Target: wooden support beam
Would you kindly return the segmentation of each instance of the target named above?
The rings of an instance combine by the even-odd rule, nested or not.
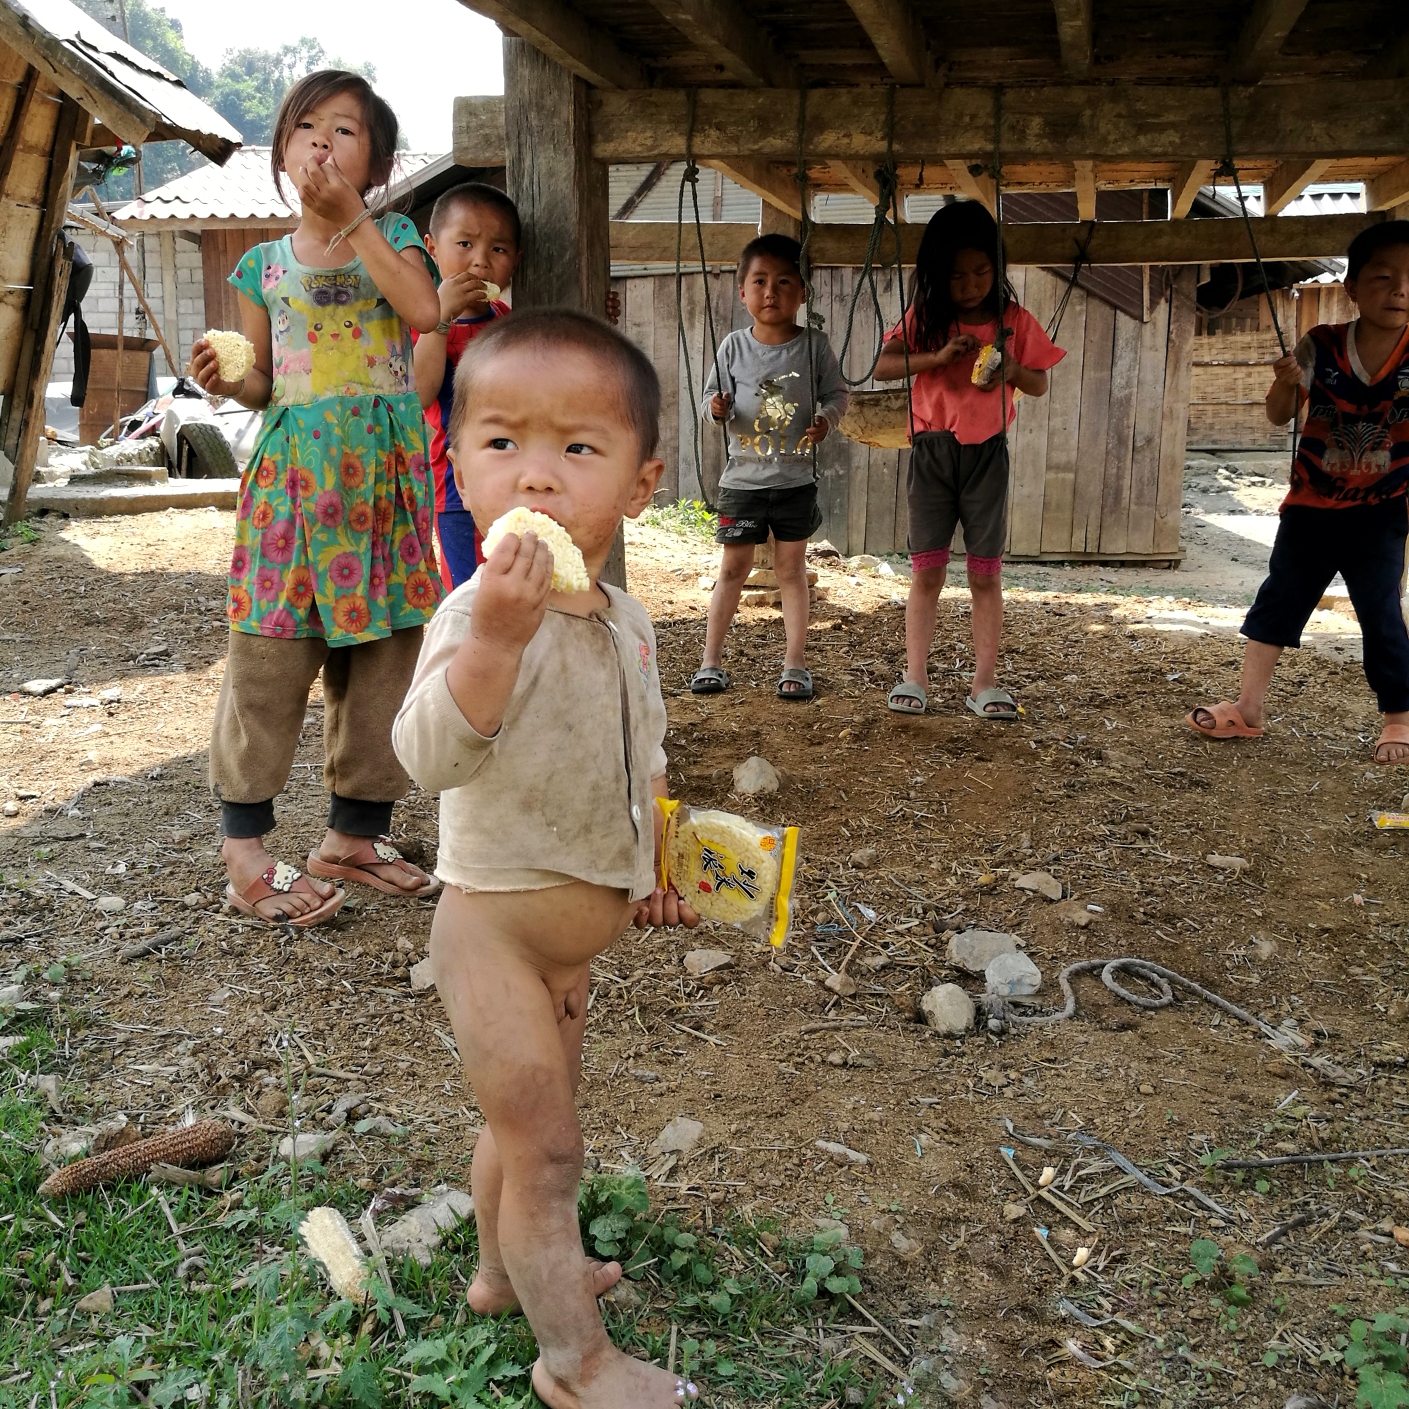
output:
[[[8,127],[0,144],[0,199],[3,199],[13,161],[35,98],[40,76],[38,70],[31,65],[27,69],[21,90],[15,102]]]
[[[13,474],[2,521],[9,525],[24,517],[28,492],[34,469],[39,437],[45,422],[45,396],[54,356],[59,321],[72,262],[61,254],[59,239],[72,186],[79,147],[86,140],[90,124],[89,114],[72,97],[64,96],[52,142],[43,216],[31,251],[28,308],[13,382],[0,413],[0,451],[13,463]]]
[[[1096,217],[1096,193],[1095,162],[1088,160],[1076,160],[1074,164],[1074,180],[1078,211],[1078,219],[1082,221],[1094,221]]]
[[[564,68],[593,86],[608,89],[638,89],[648,86],[649,78],[642,65],[618,46],[600,27],[560,0],[462,0],[467,7],[495,21],[507,33],[522,38]]]
[[[1085,224],[1011,223],[1004,229],[1009,264],[1048,266],[1069,263],[1091,230],[1086,262],[1101,265],[1192,264],[1253,261],[1253,254],[1242,218],[1214,218],[1178,221],[1097,222],[1093,229]],[[1263,260],[1313,259],[1340,256],[1359,231],[1389,217],[1379,213],[1317,216],[1253,218],[1253,229]],[[675,257],[674,222],[616,222],[611,226],[611,256],[620,262],[673,264]],[[814,266],[856,266],[863,263],[869,226],[821,224],[812,227],[810,254]],[[756,231],[747,224],[706,223],[703,228],[707,262],[730,263]],[[924,226],[902,226],[902,259],[913,265]]]
[[[1170,219],[1181,219],[1187,216],[1200,189],[1211,182],[1215,171],[1219,163],[1214,160],[1196,160],[1183,163],[1170,189]]]
[[[1230,55],[1229,76],[1237,82],[1257,82],[1277,55],[1305,8],[1309,0],[1255,0],[1255,4]]]
[[[735,0],[650,0],[651,5],[698,50],[743,86],[799,87],[798,75],[791,61],[780,55],[759,25]]]
[[[996,203],[992,178],[985,173],[977,174],[971,173],[969,169],[971,164],[968,159],[947,159],[945,163],[961,193],[971,200],[979,201],[993,214]]]
[[[738,158],[727,161],[714,159],[700,162],[702,166],[717,170],[740,186],[761,198],[766,205],[771,205],[797,221],[801,216],[801,194],[797,183],[789,177],[779,172],[766,161],[748,158]]]
[[[495,167],[505,165],[505,99],[500,96],[459,96],[454,99],[452,123],[452,153],[456,164],[469,167]],[[654,155],[646,160],[657,160]]]
[[[626,199],[612,217],[616,221],[627,221],[660,181],[671,163],[665,162],[656,162],[636,188]]]
[[[1151,162],[1189,160],[1192,153],[1222,152],[1226,145],[1222,90],[1214,87],[1133,84],[1120,86],[1052,85],[1004,89],[1001,147],[1005,162],[1094,160]],[[1409,80],[1312,80],[1293,86],[1235,87],[1229,102],[1240,157],[1268,160],[1365,158],[1404,155],[1404,112],[1409,106]],[[789,90],[706,88],[697,90],[693,147],[697,159],[747,156],[777,161],[796,160],[797,95]],[[937,92],[912,87],[895,90],[894,156],[901,161],[936,160],[936,150],[977,154],[986,160],[994,145],[992,88],[949,85]],[[677,89],[652,89],[632,93],[592,92],[593,155],[607,162],[641,162],[684,157],[688,93]],[[881,161],[887,150],[887,91],[881,87],[825,89],[808,107],[807,156],[814,160]]]
[[[778,234],[785,235],[795,240],[801,241],[802,231],[800,219],[795,217],[776,206],[764,201],[761,206],[759,223],[755,231],[746,226],[742,227],[748,234],[745,243],[755,235]],[[741,243],[735,246],[733,255],[729,259],[736,259],[742,247]]]
[[[1367,208],[1374,211],[1386,210],[1409,201],[1409,158],[1388,171],[1366,183]]]
[[[1323,160],[1301,161],[1280,163],[1263,186],[1265,216],[1277,216],[1288,205],[1308,186],[1320,178],[1330,163]]]
[[[943,80],[928,46],[923,28],[907,0],[847,0],[847,4],[866,32],[891,78],[899,84],[938,88]]]
[[[1090,74],[1093,63],[1093,37],[1092,0],[1053,0],[1063,69],[1065,73],[1074,78],[1084,78]]]

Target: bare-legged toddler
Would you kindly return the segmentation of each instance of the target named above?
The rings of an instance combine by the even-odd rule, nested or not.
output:
[[[441,997],[487,1126],[475,1148],[472,1173],[481,1256],[469,1304],[486,1315],[520,1304],[540,1345],[533,1387],[550,1409],[670,1409],[697,1397],[694,1385],[617,1350],[607,1337],[595,1300],[622,1272],[586,1259],[576,1214],[584,1145],[575,1107],[591,960],[631,925],[694,925],[694,911],[657,885],[660,817],[654,798],[666,795],[665,721],[650,620],[639,602],[597,582],[621,523],[649,505],[663,466],[655,456],[660,389],[648,360],[608,326],[582,314],[544,309],[506,317],[468,347],[457,371],[450,445],[456,483],[477,522],[489,525],[517,506],[545,513],[566,529],[582,552],[591,586],[583,592],[554,592],[552,553],[534,534],[506,535],[472,579],[448,596],[429,627],[417,672],[393,733],[398,757],[421,786],[442,792],[438,874],[447,883],[432,931],[431,956]]]

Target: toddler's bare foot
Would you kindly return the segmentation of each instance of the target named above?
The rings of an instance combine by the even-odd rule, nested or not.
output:
[[[492,1316],[519,1309],[519,1301],[506,1272],[501,1268],[491,1268],[481,1264],[466,1294],[466,1300],[471,1310],[481,1316]],[[600,1297],[616,1285],[623,1275],[619,1262],[602,1263],[592,1259],[587,1259],[592,1275],[594,1297]]]
[[[535,1394],[551,1409],[678,1409],[695,1401],[699,1393],[696,1386],[684,1378],[642,1361],[634,1359],[609,1346],[598,1364],[584,1368],[580,1384],[570,1386],[549,1372],[541,1359],[533,1366],[532,1383]]]

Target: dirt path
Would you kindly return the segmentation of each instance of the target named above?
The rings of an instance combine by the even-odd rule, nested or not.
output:
[[[638,526],[629,537],[632,586],[656,618],[670,720],[671,789],[696,803],[728,806],[732,765],[759,752],[784,776],[779,797],[751,810],[804,828],[801,922],[780,959],[731,933],[629,935],[597,964],[582,1103],[590,1154],[603,1168],[654,1165],[650,1142],[676,1114],[703,1121],[705,1141],[682,1165],[657,1165],[656,1196],[722,1215],[841,1221],[868,1252],[862,1299],[951,1398],[1030,1402],[1281,1405],[1294,1389],[1350,1396],[1337,1363],[1348,1314],[1392,1309],[1409,1282],[1392,1226],[1409,1221],[1404,1161],[1207,1180],[1199,1163],[1212,1150],[1261,1153],[1408,1145],[1404,948],[1409,899],[1401,840],[1367,827],[1370,808],[1398,806],[1409,772],[1371,767],[1377,716],[1357,665],[1331,648],[1355,635],[1344,617],[1318,623],[1328,649],[1290,657],[1271,694],[1272,735],[1259,747],[1215,747],[1181,727],[1183,712],[1235,683],[1237,590],[1174,596],[1190,575],[1016,569],[1001,674],[1027,711],[1016,726],[986,726],[959,711],[968,663],[966,592],[945,592],[935,655],[934,714],[905,720],[883,708],[903,655],[903,579],[827,568],[811,644],[819,698],[799,706],[773,696],[783,639],[775,610],[746,610],[729,643],[734,689],[710,701],[690,696],[714,554],[706,541]],[[231,516],[201,511],[56,526],[0,555],[0,687],[66,674],[73,692],[0,700],[0,846],[0,954],[61,1006],[82,1099],[72,1121],[121,1110],[148,1126],[231,1107],[264,1121],[285,1109],[271,1043],[292,1030],[330,1076],[309,1080],[315,1111],[355,1087],[410,1131],[404,1139],[350,1138],[338,1158],[369,1185],[388,1178],[464,1178],[476,1111],[457,1071],[435,993],[412,995],[405,971],[424,953],[431,910],[362,899],[312,937],[256,930],[221,912],[215,808],[204,786],[204,752],[225,649],[221,607]],[[1309,1043],[1350,1076],[1341,1086],[1280,1053],[1256,1032],[1194,1000],[1146,1014],[1081,977],[1077,1020],[1019,1035],[942,1040],[914,1018],[919,997],[939,981],[983,986],[946,963],[947,932],[969,926],[1015,932],[1043,972],[1042,1007],[1058,1006],[1056,972],[1078,959],[1131,953],[1157,960]],[[314,698],[274,843],[299,858],[321,833],[320,700]],[[1256,1258],[1250,1306],[1231,1315],[1191,1267],[1190,1242],[1201,1237]],[[1107,1139],[1165,1186],[1190,1179],[1224,1209],[1141,1189],[1071,1132]],[[414,858],[434,860],[436,801],[418,792],[397,813],[398,839]],[[1091,1230],[1020,1188],[1000,1145],[1034,1183],[1045,1163]],[[700,944],[728,948],[735,967],[696,983],[680,959]],[[1065,888],[1060,906],[1014,888],[1017,875],[1041,868]],[[1045,1226],[1058,1259],[1094,1247],[1086,1274],[1064,1278],[1033,1229]],[[838,999],[822,983],[852,949],[856,995]],[[1122,1318],[1094,1328],[1058,1311],[1063,1293],[1094,1319]],[[868,1162],[839,1166],[817,1140],[860,1151]],[[122,949],[162,938],[163,951],[123,963]],[[69,978],[50,990],[42,970],[63,959]],[[124,902],[106,914],[83,892]],[[834,1353],[858,1353],[843,1326]]]

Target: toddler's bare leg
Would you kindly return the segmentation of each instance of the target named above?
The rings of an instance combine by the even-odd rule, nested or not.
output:
[[[438,982],[470,1080],[494,1137],[502,1170],[498,1230],[502,1262],[542,1350],[534,1375],[535,1391],[551,1409],[672,1409],[691,1393],[674,1375],[625,1356],[610,1344],[599,1316],[577,1223],[577,1193],[582,1164],[582,1143],[560,1023],[566,1017],[583,1019],[587,962],[556,964],[531,952],[515,937],[511,902],[523,902],[525,897],[468,897],[449,890],[433,931]],[[582,912],[582,932],[607,931],[624,918],[622,905],[609,897],[599,898],[598,915],[582,887],[573,898]],[[444,930],[473,951],[459,962],[444,962]],[[566,1010],[576,996],[576,1013]]]

